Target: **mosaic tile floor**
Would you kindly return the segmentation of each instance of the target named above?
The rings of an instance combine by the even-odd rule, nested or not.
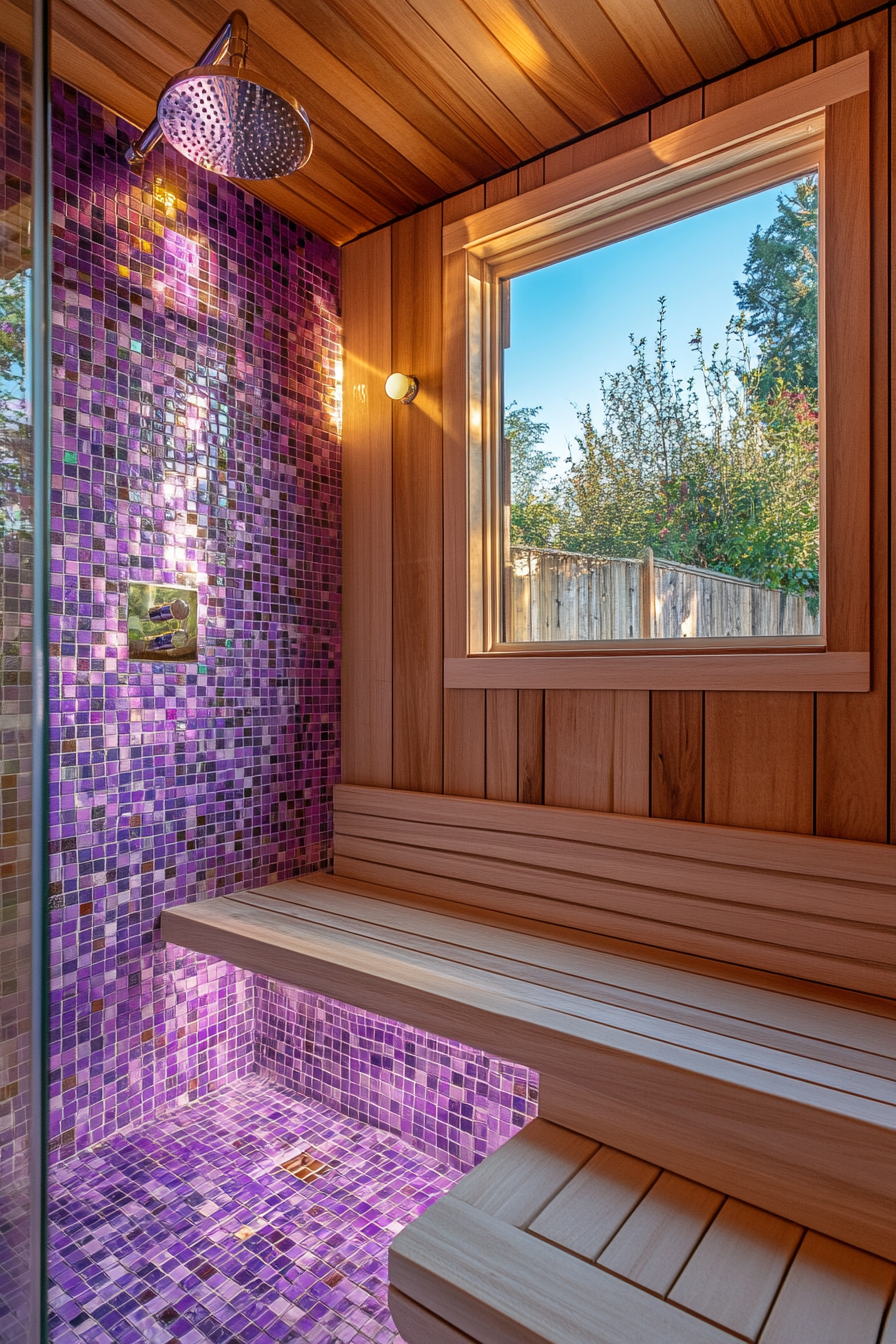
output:
[[[132,1129],[55,1168],[50,1175],[51,1337],[53,1344],[248,1344],[300,1341],[308,1344],[400,1344],[386,1306],[388,1245],[397,1231],[454,1184],[460,1175],[387,1133],[370,1127],[253,1077],[188,1108],[168,1112],[149,1125]]]

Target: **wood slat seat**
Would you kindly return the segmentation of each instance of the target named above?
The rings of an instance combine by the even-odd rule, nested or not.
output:
[[[669,1344],[728,1344],[735,1339],[767,1344],[877,1344],[896,1282],[896,1264],[664,1170],[575,1132],[538,1119],[509,1141],[394,1239],[390,1251],[390,1309],[407,1344]],[[891,1311],[883,1339],[896,1332],[896,1311]]]
[[[876,997],[774,975],[345,878],[319,875],[163,911],[161,931],[166,940],[525,1063],[542,1071],[540,1114],[644,1160],[880,1255],[896,1245],[893,1194],[896,1166],[892,1003]]]

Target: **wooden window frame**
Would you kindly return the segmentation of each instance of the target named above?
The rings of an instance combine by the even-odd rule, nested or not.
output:
[[[863,53],[622,154],[447,225],[443,229],[445,309],[445,415],[446,571],[445,686],[451,688],[826,690],[862,692],[870,689],[870,228],[869,55]],[[775,637],[511,644],[499,639],[504,533],[498,446],[502,412],[500,366],[500,281],[795,178],[817,166],[819,173],[819,346],[822,635]],[[466,536],[451,536],[464,516]]]

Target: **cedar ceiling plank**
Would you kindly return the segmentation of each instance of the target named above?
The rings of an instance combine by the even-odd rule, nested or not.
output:
[[[512,150],[512,156],[504,160],[507,165],[538,153],[545,146],[500,100],[494,92],[426,22],[406,0],[371,0],[359,13],[356,0],[331,0],[331,4],[346,16],[371,43],[387,53],[391,51],[393,60],[405,63],[407,73],[438,102],[442,99],[442,89],[447,83],[461,105],[478,123],[480,119],[493,129],[496,137]]]
[[[279,50],[249,32],[253,62],[284,87],[291,89],[308,111],[314,132],[323,127],[344,145],[351,147],[352,155],[373,167],[402,191],[416,205],[431,201],[442,194],[438,185],[422,171],[417,164],[403,155],[345,107],[337,96],[332,95],[312,79],[304,75],[297,84],[295,69]],[[227,18],[229,11],[215,0],[177,0],[177,7],[201,18],[208,31],[208,40]]]
[[[601,8],[622,36],[664,95],[678,92],[700,81],[700,72],[654,0],[600,0]]]
[[[166,82],[165,72],[75,9],[63,0],[54,0],[52,8],[52,21],[53,31],[109,70],[111,75],[155,102],[159,92]]]
[[[834,0],[836,10],[841,21],[848,21],[868,13],[877,8],[878,0]]]
[[[430,104],[442,110],[457,129],[496,165],[491,171],[515,163],[518,155],[500,135],[492,122],[478,112],[441,70],[435,68],[409,44],[407,32],[395,28],[368,5],[361,10],[345,0],[331,0],[326,9],[333,15],[341,15],[360,41],[365,51],[379,53]],[[410,10],[432,40],[436,37],[421,21],[414,11]],[[465,74],[473,80],[472,72],[464,66]],[[536,152],[534,144],[532,150],[526,149],[523,153]]]
[[[662,0],[663,11],[704,78],[712,78],[743,64],[748,55],[718,7],[714,0]]]
[[[192,52],[181,40],[175,45],[160,34],[158,25],[153,21],[153,27],[146,26],[139,14],[133,14],[107,0],[70,0],[70,7],[86,17],[114,38],[170,76],[194,64],[202,48]],[[143,18],[147,12],[144,6]]]
[[[366,195],[382,204],[392,218],[408,213],[419,201],[392,180],[354,152],[340,140],[318,124],[312,123],[315,149],[303,173],[307,173],[312,164],[316,165],[312,176],[324,183],[332,176],[333,181],[345,181],[362,192],[361,200]]]
[[[373,219],[355,209],[347,202],[336,197],[303,174],[294,174],[288,179],[272,179],[268,183],[270,191],[265,198],[273,204],[276,199],[278,210],[292,218],[299,218],[297,213],[301,201],[305,201],[326,214],[336,223],[344,225],[345,240],[370,229],[382,221]],[[260,194],[255,188],[261,184],[233,179],[251,193]]]
[[[298,92],[309,78],[388,144],[417,163],[425,174],[444,192],[458,189],[468,184],[471,175],[430,139],[428,134],[409,117],[399,112],[348,65],[336,57],[306,29],[299,26],[283,8],[271,0],[245,0],[244,6],[250,25],[250,49],[259,50],[265,41],[293,66],[299,77],[290,86]]]
[[[337,97],[304,75],[296,90],[299,98],[309,114],[315,136],[324,128],[348,150],[351,159],[365,163],[394,184],[416,205],[426,204],[442,195],[441,187],[424,172],[416,160],[407,157],[347,108]],[[275,74],[275,67],[285,67],[286,72],[294,69],[275,49],[256,37],[254,44],[259,66],[270,71],[284,87],[289,87],[285,79]]]
[[[475,19],[462,0],[415,0],[414,7],[427,22],[455,51],[497,95],[538,141],[538,149],[545,149],[574,137],[579,128],[537,88],[493,35]]]
[[[659,100],[661,92],[599,6],[592,0],[531,0],[534,7],[587,73],[604,88],[611,99],[624,114],[633,113]]]
[[[335,168],[331,155],[321,151],[322,147],[318,144],[317,149],[301,172],[280,180],[298,187],[298,180],[312,182],[332,195],[335,199],[349,203],[354,209],[368,218],[375,224],[384,224],[394,217],[394,211],[381,193],[374,196],[360,187],[354,178],[348,178]],[[379,181],[381,189],[386,187],[386,183]]]
[[[504,160],[492,156],[450,117],[440,102],[435,102],[411,79],[396,66],[389,56],[373,47],[344,16],[322,0],[276,0],[276,6],[295,22],[298,31],[304,30],[387,102],[470,177],[479,178],[491,175],[505,165]]]
[[[356,233],[341,219],[333,219],[331,215],[302,195],[301,191],[290,192],[288,197],[276,181],[260,182],[237,182],[246,192],[269,204],[283,214],[287,214],[298,223],[338,247],[352,240]]]
[[[30,57],[33,43],[33,21],[30,8],[24,9],[13,0],[12,4],[0,6],[0,40],[22,54]]]
[[[800,30],[800,36],[810,37],[835,25],[839,20],[832,0],[787,0],[788,6]]]
[[[475,14],[534,83],[582,130],[590,130],[618,118],[622,110],[610,98],[603,87],[585,71],[574,54],[564,46],[528,0],[475,0]]]
[[[754,6],[761,22],[768,31],[772,39],[773,46],[784,47],[798,41],[802,35],[800,28],[785,4],[780,0],[751,0]],[[740,8],[741,0],[726,0],[727,4]]]
[[[171,46],[184,52],[187,57],[186,65],[180,67],[185,69],[193,65],[208,44],[211,34],[207,26],[179,8],[170,0],[153,0],[152,13],[153,30],[158,36]],[[114,0],[119,10],[142,22],[147,12],[146,0]]]
[[[765,55],[776,46],[781,44],[775,37],[769,25],[764,21],[759,8],[752,0],[716,0],[716,4],[750,59],[756,59]],[[791,41],[797,40],[798,34],[795,29]]]
[[[102,60],[93,57],[63,35],[54,31],[52,47],[52,73],[64,82],[73,85],[134,126],[145,124],[154,115],[156,99],[135,88],[108,68]]]

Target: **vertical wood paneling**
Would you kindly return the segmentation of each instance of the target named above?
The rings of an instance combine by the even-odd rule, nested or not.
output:
[[[545,695],[543,691],[519,690],[518,710],[518,801],[531,804],[542,804],[544,800],[544,707]]]
[[[709,116],[813,72],[814,55],[811,41],[705,86],[704,95],[704,116]]]
[[[753,693],[705,693],[705,820],[736,825],[811,832],[813,828],[814,770],[813,697],[783,697],[794,704],[789,707],[775,695],[757,696]],[[704,116],[708,116],[812,72],[814,61],[813,43],[809,42],[704,87]],[[752,752],[749,719],[765,704]],[[696,780],[690,790],[692,798],[696,788]]]
[[[519,193],[524,193],[544,184],[544,159],[540,158],[532,162],[520,166],[519,171]]]
[[[391,241],[388,229],[348,245],[343,252],[344,311],[343,532],[342,778],[346,782],[390,788],[392,775],[392,410],[382,388],[391,366]]]
[[[615,691],[614,696],[612,811],[632,815],[648,815],[650,800],[650,691]]]
[[[699,691],[677,692],[652,692],[651,723],[651,815],[675,820],[702,821],[703,761],[703,694]]]
[[[544,800],[546,805],[565,806],[590,810],[612,811],[614,692],[574,691],[546,691],[545,696],[545,769]]]
[[[705,817],[707,823],[811,834],[813,827],[813,696],[806,692],[706,692],[705,699]]]
[[[444,764],[443,787],[445,793],[469,797],[485,798],[485,690],[446,689],[444,693]]]
[[[853,573],[846,565],[833,563],[827,567],[828,640],[831,648],[867,647],[869,615],[863,595],[871,593],[872,690],[865,695],[818,695],[817,717],[816,825],[819,834],[861,840],[887,841],[887,759],[887,626],[890,615],[887,597],[888,380],[889,374],[887,193],[888,177],[888,15],[879,14],[817,41],[818,66],[823,67],[867,49],[871,52],[870,145],[865,125],[867,95],[838,104],[829,111],[828,133],[832,144],[848,145],[847,151],[829,159],[828,195],[851,204],[827,235],[827,265],[847,275],[841,306],[834,312],[826,333],[828,436],[848,445],[855,460],[866,461],[871,444],[871,518],[838,480],[831,480],[829,495],[830,553],[836,556],[838,539],[858,532],[871,540],[870,564]],[[845,322],[871,322],[871,367],[862,351],[842,338]],[[857,240],[867,236],[873,204],[870,257]],[[864,180],[870,155],[871,201]]]
[[[889,340],[896,335],[887,301],[891,241],[885,223],[893,175],[887,158],[889,15],[879,14],[670,101],[649,114],[650,135],[654,138],[819,68],[869,48],[872,52],[871,137],[873,232],[870,259],[854,244],[861,231],[859,99],[832,110],[829,134],[851,145],[826,185],[853,209],[841,235],[828,229],[828,263],[848,268],[847,304],[870,304],[873,338],[870,378],[859,351],[837,342],[850,314],[835,314],[828,340],[829,430],[861,455],[871,437],[872,518],[859,519],[852,497],[832,483],[831,526],[835,534],[858,528],[871,538],[873,689],[869,695],[818,695],[733,693],[683,693],[442,691],[441,655],[463,656],[467,647],[466,591],[453,591],[466,571],[466,428],[462,396],[448,397],[442,427],[440,384],[462,390],[466,379],[466,315],[441,311],[440,212],[448,222],[623,150],[647,137],[648,118],[634,119],[514,170],[346,248],[345,551],[344,778],[359,782],[585,808],[694,820],[707,822],[808,832],[880,840],[888,837],[888,800],[896,839],[896,774],[888,792],[896,725],[888,743],[889,656],[896,665],[896,637],[888,618],[888,564],[896,571],[896,547],[888,549],[887,509],[896,506],[889,474]],[[840,569],[827,575],[831,648],[860,647],[867,627],[857,595],[869,581]],[[391,366],[418,374],[422,391],[412,407],[394,407],[354,390],[381,382]],[[447,284],[450,267],[465,265],[457,255],[445,260]],[[394,545],[391,590],[387,551]],[[855,395],[870,380],[870,396]]]
[[[650,139],[657,139],[702,119],[703,91],[701,87],[674,99],[652,110],[650,117]]]
[[[515,197],[519,190],[519,177],[517,168],[486,183],[485,188],[485,202],[487,207],[494,205]]]
[[[562,178],[646,143],[649,138],[649,114],[645,113],[602,131],[546,156],[544,160],[544,182],[550,182]]]
[[[649,812],[649,691],[549,691],[545,692],[544,803],[550,805],[643,815]]]
[[[442,789],[443,628],[442,603],[443,562],[441,385],[442,347],[441,207],[436,206],[392,226],[392,350],[394,369],[418,376],[421,388],[413,404],[393,406],[393,787],[439,793]]]
[[[516,801],[518,790],[518,692],[514,690],[488,690],[486,694],[486,798],[502,801]]]

